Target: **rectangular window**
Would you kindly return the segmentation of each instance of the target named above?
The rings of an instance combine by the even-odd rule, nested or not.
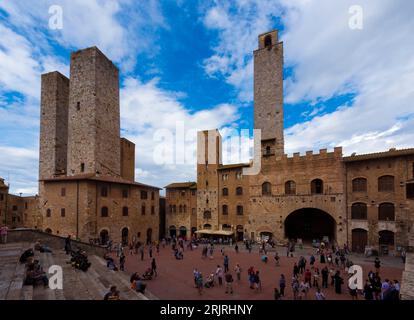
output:
[[[141,199],[147,199],[148,198],[148,194],[147,191],[141,191]]]
[[[25,207],[26,211],[28,209],[28,205],[26,201],[25,203]]]
[[[410,183],[406,184],[406,195],[407,199],[414,199],[414,183]]]
[[[151,200],[154,200],[155,198],[155,194],[153,190],[151,193]]]
[[[78,100],[77,105],[77,109],[79,112],[80,108],[80,103]]]
[[[4,199],[4,195],[2,194],[0,194],[0,201],[3,201]]]
[[[17,211],[18,209],[19,208],[15,205],[13,205],[12,208],[13,211]]]
[[[146,208],[144,204],[141,208],[141,214],[144,215],[146,214]]]
[[[63,198],[66,194],[66,189],[65,188],[61,188],[61,195]]]
[[[61,211],[61,217],[65,217],[65,208],[62,208]]]
[[[237,206],[237,215],[243,215],[243,206],[239,206],[241,205]]]
[[[124,198],[128,198],[128,189],[123,189],[122,192],[122,197]]]
[[[151,206],[151,215],[154,215],[155,213],[155,207],[153,206]]]
[[[81,170],[80,168],[81,172],[83,172],[85,171],[85,164],[83,163],[81,163]]]

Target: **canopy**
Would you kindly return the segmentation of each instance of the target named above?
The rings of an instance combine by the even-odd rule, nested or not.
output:
[[[233,231],[221,230],[217,230],[201,229],[203,230],[199,230],[195,231],[195,233],[199,234],[203,234],[220,235],[225,235],[229,236],[233,234],[234,233]]]

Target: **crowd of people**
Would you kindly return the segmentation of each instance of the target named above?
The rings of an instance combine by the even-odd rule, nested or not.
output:
[[[349,294],[352,299],[381,300],[390,300],[399,299],[399,292],[400,286],[398,280],[381,279],[381,261],[376,257],[373,266],[373,271],[369,272],[363,289],[353,289],[348,286],[349,268],[354,264],[350,259],[350,249],[346,246],[340,247],[322,242],[308,254],[295,257],[296,246],[295,242],[289,242],[286,247],[286,256],[288,260],[283,261],[274,242],[262,242],[257,246],[251,241],[244,241],[244,247],[250,254],[256,246],[259,254],[258,262],[266,264],[273,259],[275,267],[279,267],[291,259],[295,259],[293,265],[291,278],[285,273],[280,274],[279,278],[274,281],[273,294],[275,300],[285,299],[287,294],[297,300],[306,300],[313,299],[317,300],[338,299],[332,293],[338,295]],[[185,250],[194,250],[199,247],[201,252],[201,259],[216,260],[222,260],[214,269],[204,275],[197,267],[193,267],[193,276],[194,286],[201,296],[205,290],[216,287],[223,287],[225,294],[233,294],[235,290],[234,283],[241,283],[247,280],[248,286],[252,292],[262,292],[262,286],[261,272],[253,265],[246,267],[246,272],[238,262],[231,266],[229,252],[233,252],[237,255],[240,251],[238,242],[226,247],[223,242],[177,238],[173,237],[169,239],[164,239],[158,243],[132,243],[126,246],[115,245],[111,248],[119,259],[119,270],[125,270],[125,262],[128,256],[137,256],[138,260],[145,261],[147,256],[150,258],[151,264],[143,274],[133,273],[131,277],[131,288],[143,293],[148,285],[144,282],[157,277],[157,266],[154,256],[154,252],[160,253],[160,247],[171,249],[173,259],[183,260]],[[109,268],[114,270],[118,268],[112,256],[107,259]]]

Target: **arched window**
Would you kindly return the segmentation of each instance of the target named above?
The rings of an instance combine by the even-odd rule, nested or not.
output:
[[[104,185],[101,189],[101,196],[103,197],[107,197],[108,195],[108,188],[105,186]]]
[[[208,229],[208,230],[212,228],[213,227],[209,224],[204,224],[203,229]]]
[[[237,187],[236,190],[236,195],[242,195],[243,193],[243,188],[241,187]]]
[[[170,212],[171,213],[173,213],[173,206],[171,205],[169,206]]]
[[[222,195],[224,196],[228,196],[228,188],[223,188],[222,191]]]
[[[239,205],[237,207],[237,215],[243,215],[243,206]]]
[[[265,151],[265,155],[270,155],[271,154],[271,150],[270,146],[266,146]]]
[[[294,181],[290,180],[285,183],[285,194],[289,195],[293,195],[296,194],[296,183]]]
[[[226,205],[222,205],[222,214],[224,215],[228,215],[228,206]]]
[[[390,175],[386,175],[378,178],[378,191],[381,192],[390,192],[394,191],[394,177]]]
[[[187,207],[185,204],[183,207],[183,212],[186,213],[187,211]]]
[[[179,213],[182,213],[183,208],[182,205],[179,205]]]
[[[395,219],[395,208],[393,203],[382,203],[379,205],[378,214],[378,220],[383,221],[394,221]]]
[[[354,219],[366,220],[367,218],[367,205],[364,203],[353,203],[351,207],[351,218]]]
[[[272,40],[271,35],[266,35],[264,41],[264,46],[266,47],[270,47],[272,44]]]
[[[365,178],[356,178],[352,180],[352,191],[355,192],[366,192],[367,190],[367,179]]]
[[[176,213],[176,205],[173,205],[173,212]]]
[[[315,179],[311,181],[311,193],[314,194],[322,194],[323,192],[323,181],[320,179]]]
[[[46,217],[51,217],[51,209],[47,209],[46,212]]]
[[[222,226],[222,230],[231,230],[232,229],[231,225],[227,224],[223,224]]]
[[[101,217],[108,217],[108,207],[105,206],[101,208]]]
[[[262,195],[266,196],[270,196],[272,192],[271,189],[271,183],[269,182],[264,182],[262,185]]]
[[[128,216],[128,207],[124,206],[122,209],[122,215],[124,216]]]

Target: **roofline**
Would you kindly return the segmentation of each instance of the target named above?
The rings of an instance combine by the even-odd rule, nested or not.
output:
[[[148,187],[148,188],[161,190],[163,189],[155,186],[154,186],[133,181],[121,180],[116,180],[116,178],[113,180],[107,180],[104,178],[108,178],[110,179],[112,177],[98,177],[92,174],[85,174],[87,175],[79,176],[66,176],[51,178],[41,179],[38,181],[43,182],[52,182],[73,181],[78,181],[82,180],[95,181],[110,183],[120,184],[131,185],[139,187],[139,186],[144,187]]]

